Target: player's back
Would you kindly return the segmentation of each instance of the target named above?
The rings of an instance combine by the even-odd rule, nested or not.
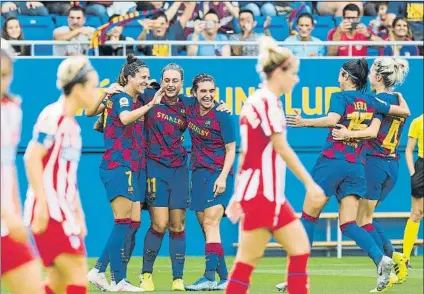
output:
[[[75,118],[66,116],[64,112],[64,108],[63,97],[60,100],[47,106],[40,114],[34,127],[32,141],[41,144],[47,152],[43,159],[43,175],[45,196],[48,204],[49,212],[50,217],[60,222],[65,219],[70,220],[74,220],[74,205],[76,197],[79,197],[77,183],[77,169],[81,153],[82,143],[80,132],[80,128]],[[29,186],[25,206],[27,221],[30,221],[36,197],[31,186]]]
[[[333,112],[339,114],[341,117],[338,123],[343,125],[350,130],[362,130],[369,127],[376,111],[381,107],[374,97],[360,91],[353,90],[334,93],[332,94],[329,112]],[[332,128],[330,128],[322,154],[328,158],[337,159],[342,159],[354,163],[365,163],[365,158],[364,145],[367,141],[355,139],[340,141],[333,140],[332,132]]]
[[[280,99],[268,89],[260,89],[248,98],[241,111],[240,118],[241,147],[244,158],[240,171],[236,191],[240,200],[248,201],[254,198],[263,198],[270,202],[274,202],[278,204],[284,203],[285,199],[284,191],[285,187],[285,182],[286,164],[278,153],[275,152],[270,137],[273,133],[281,133],[286,137],[285,122],[285,118]]]
[[[3,97],[1,101],[1,201],[3,208],[13,212],[17,215],[21,214],[20,204],[18,192],[18,186],[15,161],[17,149],[20,138],[22,115],[21,107],[19,106],[20,102],[18,99],[11,99]],[[1,237],[6,236],[8,233],[7,227],[2,220],[1,225]]]
[[[389,115],[378,115],[381,120],[381,125],[378,133],[376,138],[369,140],[368,144],[369,146],[368,155],[380,157],[399,158],[398,149],[405,121],[405,118]],[[399,105],[399,100],[396,94],[383,92],[376,95],[377,98],[383,101],[388,104],[395,105]]]

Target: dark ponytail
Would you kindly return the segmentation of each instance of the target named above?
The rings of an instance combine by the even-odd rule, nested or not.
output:
[[[369,70],[367,61],[363,58],[356,60],[351,60],[342,65],[342,69],[348,76],[356,87],[356,89],[361,91],[365,91],[367,86],[367,81]]]
[[[134,77],[140,68],[147,68],[147,65],[142,61],[137,58],[134,54],[131,53],[127,55],[127,56],[126,62],[121,68],[120,74],[117,81],[121,86],[125,86],[127,84],[128,80],[128,76],[130,76]]]

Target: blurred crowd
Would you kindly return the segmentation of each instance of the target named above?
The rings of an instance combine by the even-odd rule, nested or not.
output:
[[[117,26],[107,32],[107,40],[168,40],[181,41],[185,40],[202,41],[255,41],[263,35],[269,35],[278,40],[300,43],[311,41],[363,41],[380,42],[378,46],[323,46],[319,45],[307,46],[289,46],[296,56],[341,56],[392,55],[411,56],[422,55],[422,49],[412,45],[400,46],[382,46],[381,41],[423,41],[423,3],[416,1],[382,1],[378,2],[364,1],[339,2],[285,1],[196,1],[192,2],[174,1],[64,1],[60,2],[46,1],[1,1],[2,27],[2,38],[9,40],[35,40],[46,39],[33,34],[32,38],[25,38],[26,32],[41,18],[49,18],[52,22],[53,28],[50,34],[54,40],[67,41],[89,41],[98,26],[107,22],[115,16],[123,15],[131,12],[158,9],[150,18],[139,21],[136,27]],[[256,56],[259,48],[254,45],[234,46],[224,45],[203,45],[173,46],[158,44],[146,46],[127,46],[125,51],[140,55],[153,56],[185,55],[192,56]],[[55,45],[52,54],[59,56],[86,54],[89,46],[73,45]],[[124,52],[122,45],[103,45],[98,49],[101,56],[122,56]],[[30,46],[17,46],[13,47],[19,55],[31,55]]]

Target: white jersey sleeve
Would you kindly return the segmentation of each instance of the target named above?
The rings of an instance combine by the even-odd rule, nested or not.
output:
[[[44,148],[49,149],[52,147],[55,141],[55,135],[57,131],[58,125],[58,121],[60,117],[53,112],[51,112],[49,107],[46,107],[41,113],[38,118],[33,130],[33,134],[32,141],[39,144],[43,145]]]
[[[269,97],[268,95],[262,98],[262,103],[255,104],[255,107],[258,111],[261,122],[261,126],[266,136],[270,136],[275,133],[282,133],[285,128],[285,123],[286,125],[284,114],[280,102],[273,97]]]

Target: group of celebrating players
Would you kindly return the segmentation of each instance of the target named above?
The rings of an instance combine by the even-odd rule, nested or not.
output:
[[[20,210],[15,160],[21,125],[21,112],[18,99],[10,95],[8,89],[12,74],[12,58],[6,49],[1,49],[2,69],[2,131],[2,207],[2,278],[12,293],[87,293],[87,281],[103,291],[118,292],[154,291],[153,267],[165,233],[169,231],[169,244],[173,278],[172,291],[224,290],[228,294],[247,294],[251,275],[270,238],[274,237],[286,250],[288,255],[287,282],[277,285],[278,289],[294,294],[306,294],[309,290],[307,268],[315,225],[330,196],[336,195],[340,205],[340,229],[371,257],[377,268],[377,285],[373,292],[383,292],[394,283],[401,283],[406,279],[408,262],[422,216],[424,177],[422,135],[422,116],[413,122],[407,149],[407,160],[412,178],[413,211],[406,227],[404,253],[396,252],[381,227],[372,217],[375,208],[393,188],[398,174],[398,148],[403,125],[410,112],[402,95],[391,91],[405,80],[409,67],[406,60],[391,57],[375,59],[370,71],[364,59],[348,61],[341,68],[338,79],[342,92],[332,94],[328,116],[314,119],[304,119],[299,115],[285,117],[279,96],[291,92],[298,81],[299,60],[269,37],[261,40],[258,67],[264,85],[246,100],[240,116],[241,149],[236,180],[232,168],[236,154],[235,125],[226,105],[215,102],[216,81],[210,74],[198,74],[192,82],[192,98],[179,94],[184,82],[184,70],[173,62],[162,69],[160,85],[150,79],[150,71],[145,63],[130,54],[121,69],[116,83],[98,93],[98,74],[85,57],[74,57],[63,60],[58,69],[57,84],[63,93],[59,100],[43,109],[34,127],[33,137],[27,148],[25,159],[29,187],[22,220]],[[79,126],[74,117],[78,108],[84,108],[88,116],[102,114],[96,128],[104,133],[105,151],[98,171],[114,214],[114,225],[103,251],[94,268],[88,271],[84,242],[86,226],[77,186],[77,170],[82,144]],[[287,126],[330,128],[322,153],[310,176],[288,143],[286,138]],[[195,211],[205,239],[205,274],[191,285],[185,286],[183,279],[186,247],[185,218],[187,207]],[[127,282],[127,267],[133,252],[140,223],[140,211],[144,208],[149,210],[151,225],[144,238],[143,262],[139,288]],[[240,220],[240,245],[232,271],[228,276],[220,234],[220,222],[225,213],[234,224]],[[306,193],[301,220],[297,218],[284,193],[286,166],[305,184]],[[30,224],[37,248],[47,274],[47,280],[43,285],[41,271],[32,251],[24,223]],[[190,167],[183,135],[188,127],[192,142]],[[412,153],[418,140],[419,157],[414,167]],[[106,279],[105,270],[110,265],[111,283]],[[365,94],[368,77],[373,93]],[[390,275],[394,265],[396,275]],[[189,169],[193,172],[189,182]]]

